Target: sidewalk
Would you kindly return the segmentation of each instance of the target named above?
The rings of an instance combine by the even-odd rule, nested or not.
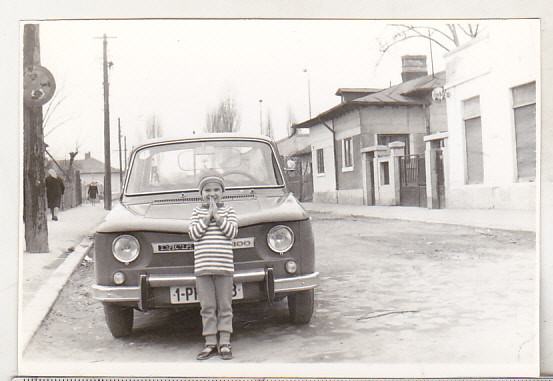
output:
[[[471,226],[483,228],[535,232],[537,215],[535,211],[519,210],[508,210],[458,209],[431,209],[415,207],[391,206],[375,206],[319,203],[309,203],[301,204],[310,212],[328,213],[332,215],[341,217],[348,216],[381,218],[416,221],[423,222]]]
[[[94,229],[103,219],[107,212],[103,207],[103,203],[98,203],[94,206],[87,204],[59,212],[57,221],[52,221],[49,212],[47,216],[49,253],[33,253],[23,252],[20,257],[19,276],[19,303],[20,319],[19,326],[20,348],[23,349],[45,317],[65,284],[75,268],[82,260],[92,245]]]

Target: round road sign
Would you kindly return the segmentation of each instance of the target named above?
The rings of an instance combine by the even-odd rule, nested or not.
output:
[[[24,103],[26,106],[37,107],[41,106],[48,102],[53,97],[56,87],[55,81],[53,76],[48,69],[39,65],[27,66],[24,71],[24,89],[23,93]]]

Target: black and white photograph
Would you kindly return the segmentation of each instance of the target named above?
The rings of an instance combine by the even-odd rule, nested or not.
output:
[[[282,377],[533,377],[540,376],[540,314],[539,197],[541,82],[540,20],[531,18],[430,19],[174,18],[111,19],[41,19],[20,21],[20,159],[20,206],[18,280],[18,373],[33,376],[161,376],[216,377],[268,375]]]

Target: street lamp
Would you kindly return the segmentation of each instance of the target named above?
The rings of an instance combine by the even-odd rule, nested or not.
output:
[[[263,100],[261,99],[259,99],[260,111],[260,130],[261,134],[263,134],[263,130],[262,117],[262,104]]]
[[[302,70],[307,74],[308,94],[309,110],[309,118],[311,119],[312,116],[311,111],[311,104],[310,87],[310,79],[308,70],[306,68]]]

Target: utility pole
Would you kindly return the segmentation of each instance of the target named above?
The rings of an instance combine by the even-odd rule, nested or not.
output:
[[[311,107],[311,103],[310,86],[310,80],[309,73],[307,69],[302,70],[307,74],[308,94],[309,113],[309,117],[310,119],[312,118]]]
[[[125,165],[125,173],[127,170],[127,145],[126,134],[124,137],[124,152],[125,152],[124,157],[125,161],[124,159]]]
[[[432,75],[433,79],[435,76],[434,69],[433,56],[432,45],[431,34],[430,29],[428,29],[429,43],[430,55],[431,61]]]
[[[110,139],[109,101],[109,76],[108,74],[109,68],[112,64],[110,61],[108,64],[107,55],[107,41],[108,37],[105,33],[102,38],[103,40],[103,78],[104,100],[104,149],[105,163],[104,186],[104,209],[111,210],[112,206],[112,198],[111,191],[112,193],[111,180],[111,162]],[[114,38],[113,36],[108,38]]]
[[[120,189],[122,192],[123,177],[122,158],[121,136],[121,127],[120,118],[118,118],[118,139],[119,153],[119,157],[120,177]]]
[[[53,79],[45,81],[39,77],[46,70],[40,66],[40,55],[39,24],[34,24],[24,24],[23,48],[24,94],[24,112],[23,116],[24,126],[24,214],[26,252],[43,253],[49,252],[48,241],[48,230],[46,216],[46,205],[44,157],[45,149],[43,131],[43,122],[42,105],[50,99],[55,89],[55,83]],[[40,89],[46,84],[49,89]],[[47,93],[51,93],[49,99]]]
[[[261,99],[259,99],[260,111],[260,134],[263,134],[263,130],[262,115],[262,104],[263,100]]]

